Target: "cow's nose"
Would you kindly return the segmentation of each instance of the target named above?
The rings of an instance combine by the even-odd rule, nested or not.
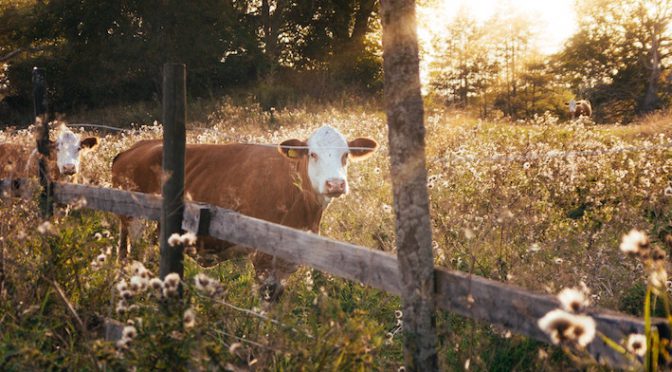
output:
[[[326,192],[328,195],[335,196],[339,196],[344,193],[345,193],[346,188],[346,184],[345,180],[341,179],[330,179],[326,181],[325,186]]]
[[[63,165],[63,174],[68,175],[74,175],[76,172],[76,166],[73,164],[65,164],[67,165]]]

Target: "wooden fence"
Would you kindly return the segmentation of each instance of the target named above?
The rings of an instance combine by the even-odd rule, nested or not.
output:
[[[361,283],[399,296],[399,274],[396,257],[391,254],[326,238],[250,217],[219,207],[197,203],[186,203],[182,223],[182,229],[254,248],[260,251],[346,279]],[[436,280],[435,291],[437,307],[466,317],[498,325],[518,334],[549,343],[549,338],[537,327],[537,320],[553,309],[559,307],[559,301],[553,296],[533,293],[515,286],[436,266],[434,270]],[[162,200],[160,196],[99,187],[56,182],[53,186],[53,196],[56,203],[85,205],[88,209],[110,212],[121,215],[159,221],[161,213]],[[640,319],[603,309],[592,309],[588,312],[597,322],[597,330],[618,343],[632,333],[644,333],[644,322]],[[597,361],[616,367],[628,367],[629,360],[607,345],[598,337],[586,349]],[[667,323],[662,319],[654,319],[654,326],[659,328],[661,334],[667,334]],[[0,182],[1,189],[12,186],[9,181]]]
[[[400,279],[399,263],[395,255],[329,239],[250,217],[216,206],[183,202],[185,95],[184,85],[185,73],[183,65],[167,64],[163,68],[178,78],[164,80],[164,125],[169,124],[164,130],[164,171],[179,175],[174,184],[164,185],[163,192],[165,197],[121,190],[65,183],[46,182],[44,169],[40,172],[43,191],[40,199],[45,218],[51,214],[52,202],[83,205],[88,209],[111,212],[119,215],[162,221],[160,239],[162,250],[160,276],[176,271],[181,275],[183,258],[182,249],[164,249],[166,237],[182,229],[253,248],[297,264],[302,264],[345,279],[359,282],[395,295],[403,295]],[[551,341],[537,326],[537,321],[549,311],[560,306],[558,300],[552,296],[536,294],[514,286],[435,266],[433,270],[434,284],[433,296],[436,307],[470,318],[491,323],[543,342]],[[631,333],[644,333],[644,322],[640,319],[602,309],[593,309],[588,313],[596,320],[598,332],[619,343]],[[599,362],[618,367],[629,366],[630,360],[609,346],[598,336],[586,349]],[[36,110],[36,116],[42,117],[43,126],[37,145],[49,138],[44,107]],[[653,323],[661,335],[670,335],[667,321],[656,318]],[[0,192],[10,191],[23,180],[0,180]],[[44,83],[42,72],[35,70],[36,81]],[[40,88],[36,90],[36,102],[44,101],[38,93],[44,89]],[[166,211],[181,211],[169,215]],[[164,251],[172,251],[167,256]]]

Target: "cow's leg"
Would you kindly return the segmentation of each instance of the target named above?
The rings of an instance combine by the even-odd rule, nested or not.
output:
[[[122,261],[126,260],[127,256],[128,249],[128,245],[129,225],[131,218],[123,216],[119,216],[120,228],[119,240],[118,253],[118,260]]]
[[[255,252],[252,258],[252,262],[255,269],[256,279],[260,285],[259,290],[261,298],[265,301],[270,302],[278,302],[284,290],[284,285],[283,283],[290,274],[297,270],[297,265],[271,255],[266,254],[259,252]]]

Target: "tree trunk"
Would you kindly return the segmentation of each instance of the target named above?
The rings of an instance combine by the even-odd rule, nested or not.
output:
[[[404,355],[407,371],[438,371],[438,362],[436,350],[437,340],[435,329],[434,304],[434,275],[431,243],[432,239],[426,178],[424,140],[423,106],[419,73],[419,62],[416,29],[415,2],[411,0],[385,0],[381,2],[383,33],[383,47],[386,113],[388,122],[391,169],[396,216],[397,250],[403,306]]]
[[[350,41],[352,45],[359,46],[363,46],[364,38],[369,29],[368,25],[370,17],[373,12],[375,6],[376,0],[360,0],[358,9],[355,15],[355,21],[352,33],[350,37]]]
[[[640,107],[640,113],[643,114],[651,112],[660,107],[660,101],[658,95],[659,82],[661,71],[659,52],[658,32],[657,29],[659,27],[654,26],[652,33],[652,43],[650,52],[651,62],[651,69],[648,80],[646,92]]]
[[[265,46],[264,50],[267,59],[271,65],[271,72],[278,61],[279,51],[277,42],[282,22],[282,18],[285,6],[286,6],[286,0],[278,0],[275,5],[277,5],[272,13],[270,9],[271,5],[269,0],[262,0],[261,9],[261,18],[264,35],[264,40]]]

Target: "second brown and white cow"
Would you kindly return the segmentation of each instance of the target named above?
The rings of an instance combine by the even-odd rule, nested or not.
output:
[[[89,137],[82,139],[65,126],[61,125],[58,130],[56,141],[50,141],[48,145],[47,167],[50,180],[60,180],[64,176],[75,176],[79,173],[82,151],[95,148],[99,143],[99,139],[95,137]],[[25,179],[34,177],[38,175],[38,161],[40,157],[36,147],[9,143],[0,143],[0,179]]]
[[[577,119],[583,116],[590,117],[592,114],[592,108],[590,102],[586,100],[570,100],[568,104],[569,112],[572,119]]]
[[[342,134],[330,126],[323,126],[312,133],[308,140],[289,139],[274,147],[250,144],[189,144],[186,148],[185,175],[185,193],[193,200],[231,209],[246,215],[294,228],[318,233],[322,214],[333,199],[348,193],[347,168],[349,159],[356,160],[364,159],[378,148],[377,142],[368,138],[358,138],[348,142]],[[113,162],[112,173],[113,185],[129,190],[157,194],[161,193],[162,175],[162,142],[158,140],[140,141],[128,150],[117,155]],[[251,257],[258,278],[263,283],[262,292],[267,300],[276,299],[282,291],[281,281],[296,270],[296,265],[256,251]],[[239,246],[209,237],[199,237],[197,244],[197,260],[201,265],[208,266],[225,260],[252,252],[249,248]],[[122,218],[120,238],[120,257],[127,250],[128,228],[128,218]]]

